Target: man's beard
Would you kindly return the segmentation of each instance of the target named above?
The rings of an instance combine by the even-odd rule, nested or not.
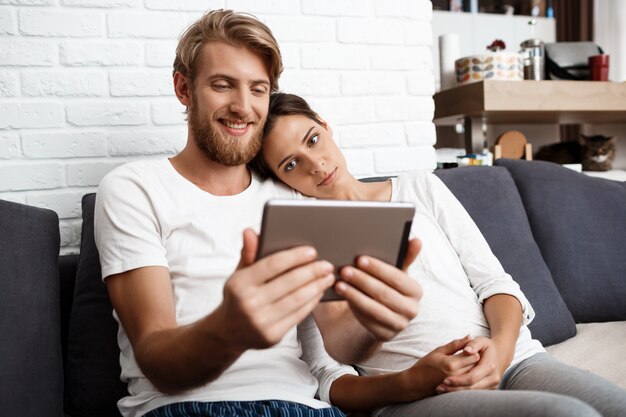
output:
[[[250,139],[248,144],[243,145],[239,142],[240,138],[233,136],[227,136],[223,137],[212,127],[208,118],[201,116],[195,103],[189,107],[188,121],[196,144],[201,151],[210,159],[221,164],[228,166],[235,166],[247,164],[254,158],[261,148],[263,128],[265,121],[255,123],[256,129]],[[228,114],[224,114],[225,118],[231,120],[238,120],[240,117]],[[244,120],[245,123],[251,120]]]

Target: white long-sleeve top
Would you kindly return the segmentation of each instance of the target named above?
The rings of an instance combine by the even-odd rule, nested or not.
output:
[[[517,298],[522,306],[523,320],[511,366],[535,354],[544,350],[539,341],[533,339],[527,326],[534,317],[534,311],[516,283],[505,271],[493,253],[478,228],[464,208],[438,177],[428,172],[413,172],[392,179],[392,201],[413,202],[416,207],[410,237],[422,240],[422,249],[418,257],[409,269],[409,275],[421,284],[423,291],[419,312],[406,329],[387,342],[371,357],[355,365],[361,375],[374,375],[404,370],[437,347],[468,334],[473,338],[479,336],[491,336],[483,310],[483,301],[496,294],[508,294]],[[329,391],[333,381],[346,373],[356,374],[353,368],[340,365],[329,357],[323,348],[323,343],[312,319],[300,324],[298,334],[304,347],[303,356],[320,382],[319,393],[320,399],[330,402]]]

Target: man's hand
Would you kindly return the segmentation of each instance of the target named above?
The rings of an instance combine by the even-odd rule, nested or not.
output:
[[[239,266],[233,275],[229,278],[224,287],[224,299],[216,312],[229,322],[227,341],[243,350],[251,348],[267,348],[279,342],[286,333],[306,317],[319,302],[325,290],[334,284],[333,265],[325,261],[316,261],[316,251],[309,247],[301,247],[279,252],[254,262],[254,258],[258,247],[258,238],[252,230],[246,229],[244,233],[243,246]]]
[[[225,284],[223,301],[213,312],[191,324],[180,326],[176,320],[174,299],[169,271],[163,267],[143,267],[107,277],[106,282],[112,303],[131,342],[138,365],[149,380],[162,392],[174,394],[203,385],[218,378],[247,349],[268,347],[277,343],[316,306],[324,291],[333,284],[332,266],[323,261],[315,261],[316,255],[314,249],[303,247],[277,253],[254,263],[258,237],[248,229],[244,234],[244,243],[240,265]]]
[[[371,257],[365,256],[358,257],[357,267],[344,267],[340,272],[343,281],[339,281],[335,286],[335,291],[346,299],[354,315],[363,326],[379,341],[385,341],[390,339],[407,327],[409,323],[418,313],[418,305],[422,295],[422,289],[415,279],[408,276],[407,272],[408,268],[417,256],[421,248],[420,240],[414,239],[409,242],[402,270]]]
[[[489,389],[497,389],[504,372],[510,363],[513,353],[510,349],[505,348],[497,343],[492,339],[485,337],[478,337],[467,343],[463,350],[463,355],[473,356],[478,354],[480,358],[479,362],[468,372],[461,375],[456,375],[448,377],[437,387],[437,393],[443,393],[464,390]]]

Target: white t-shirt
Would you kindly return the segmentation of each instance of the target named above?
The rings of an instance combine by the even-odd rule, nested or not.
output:
[[[97,194],[95,213],[95,237],[100,256],[103,277],[146,266],[162,266],[169,269],[174,297],[177,323],[181,325],[192,323],[212,312],[222,301],[224,284],[239,262],[243,231],[247,226],[259,232],[264,202],[272,198],[298,198],[292,190],[270,180],[262,182],[254,176],[247,190],[232,196],[214,196],[200,189],[180,175],[167,160],[135,162],[115,169],[102,180]],[[248,401],[273,399],[291,401],[319,408],[329,405],[314,399],[317,383],[306,363],[300,359],[301,349],[294,327],[275,347],[262,350],[249,350],[240,357],[216,380],[206,385],[179,395],[167,395],[158,391],[142,373],[137,364],[124,328],[120,325],[118,334],[122,381],[128,381],[129,395],[119,401],[118,405],[123,416],[140,416],[162,405],[185,401]]]
[[[438,177],[428,172],[413,172],[392,179],[392,201],[413,202],[416,208],[410,236],[422,240],[422,249],[417,259],[409,269],[409,275],[417,280],[423,288],[423,297],[420,302],[419,312],[406,329],[387,342],[371,357],[356,366],[362,375],[374,375],[404,370],[437,347],[469,334],[473,337],[490,335],[482,304],[485,299],[496,294],[510,294],[520,301],[523,312],[523,321],[511,366],[537,353],[545,351],[539,342],[533,339],[527,326],[534,316],[534,311],[516,283],[503,269],[476,225],[460,203]],[[314,332],[315,322],[309,321],[299,326],[299,334],[303,342],[305,358],[320,381],[320,398],[329,402],[328,391],[333,380],[343,373],[336,369],[338,365],[320,349],[321,337]]]

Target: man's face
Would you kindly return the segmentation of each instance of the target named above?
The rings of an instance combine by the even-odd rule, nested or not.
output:
[[[264,124],[267,116],[269,101],[270,85],[268,72],[261,57],[245,47],[236,47],[220,42],[210,42],[204,46],[201,61],[192,92],[192,99],[189,108],[189,124],[197,146],[210,159],[227,166],[235,166],[245,164],[251,160],[260,149]]]

